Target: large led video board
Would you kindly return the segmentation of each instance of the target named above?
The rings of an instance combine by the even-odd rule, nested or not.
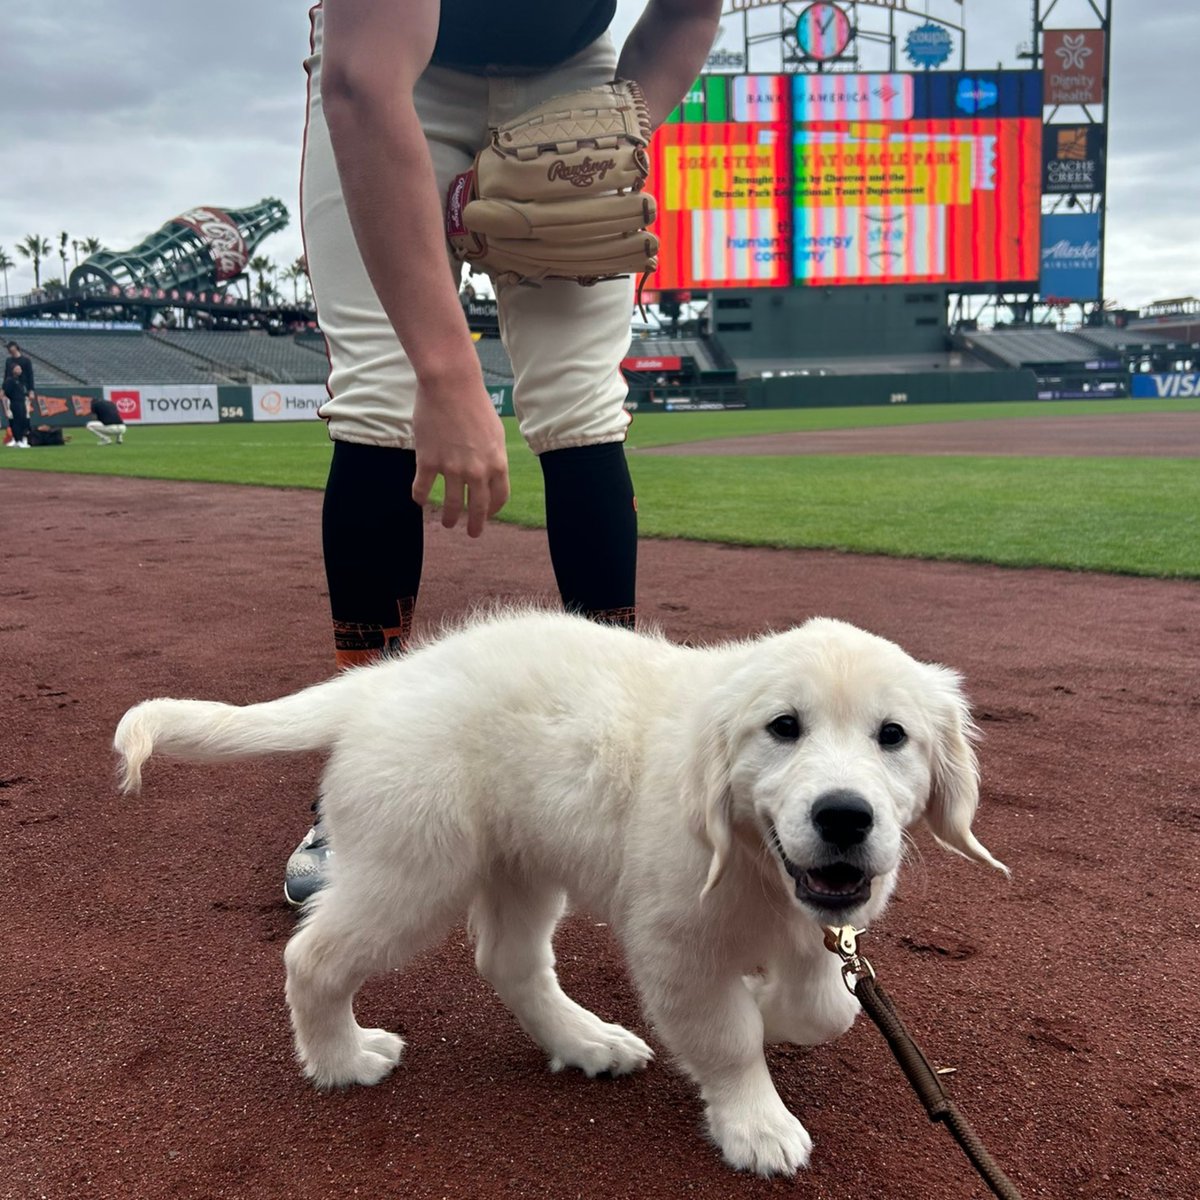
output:
[[[1042,131],[1041,72],[963,72],[704,76],[654,137],[650,186],[659,204],[660,264],[653,283],[659,289],[803,285],[818,286],[933,282],[954,284],[1035,283],[1038,277]]]

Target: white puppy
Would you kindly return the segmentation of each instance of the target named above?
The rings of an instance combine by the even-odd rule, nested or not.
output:
[[[979,793],[968,712],[955,673],[914,660],[895,645],[843,623],[819,618],[789,632],[701,650],[555,613],[527,612],[485,618],[401,658],[351,671],[287,698],[243,707],[170,698],[146,701],[127,712],[115,733],[127,791],[139,788],[142,765],[153,750],[196,761],[326,748],[321,806],[333,848],[330,875],[286,949],[287,992],[298,1055],[306,1074],[320,1087],[377,1083],[400,1061],[402,1038],[355,1022],[352,998],[367,976],[403,964],[469,913],[478,969],[557,1069],[621,1075],[646,1066],[653,1053],[639,1037],[586,1011],[561,991],[550,940],[567,899],[614,926],[646,1011],[663,1043],[701,1088],[710,1134],[731,1166],[765,1174],[793,1172],[809,1160],[811,1137],[777,1095],[764,1060],[763,1042],[821,1043],[846,1031],[859,1009],[821,935],[824,924],[870,924],[892,893],[907,828],[923,820],[944,846],[1003,870],[970,831]]]

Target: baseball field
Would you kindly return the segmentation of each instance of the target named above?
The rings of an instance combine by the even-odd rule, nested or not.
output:
[[[798,1182],[732,1175],[699,1136],[700,1101],[663,1058],[637,1076],[609,1082],[553,1073],[473,970],[466,931],[360,993],[360,1019],[401,1032],[410,1043],[403,1065],[378,1087],[318,1096],[292,1062],[280,953],[294,921],[281,902],[282,862],[307,825],[319,762],[308,756],[209,767],[153,762],[140,797],[117,794],[109,742],[122,711],[150,695],[189,695],[248,704],[324,679],[332,665],[318,519],[329,443],[318,424],[132,427],[124,446],[100,447],[80,428],[65,447],[0,452],[0,678],[8,721],[0,754],[5,1052],[0,1059],[0,1197],[554,1198],[813,1197],[822,1200],[966,1200],[986,1193],[945,1131],[931,1124],[866,1019],[835,1044],[768,1052],[779,1093],[815,1137],[813,1164]],[[1010,881],[918,840],[890,910],[863,947],[934,1065],[954,1067],[952,1090],[992,1153],[1026,1196],[1179,1200],[1199,1194],[1200,982],[1194,967],[1200,934],[1200,401],[1112,402],[637,415],[629,439],[641,520],[640,613],[674,639],[704,643],[789,626],[817,613],[850,620],[963,673],[981,731],[980,839],[1013,869]],[[514,501],[478,543],[430,521],[418,625],[429,630],[478,599],[553,599],[537,467],[512,431]],[[578,912],[559,935],[559,973],[577,1000],[649,1038],[610,931]]]

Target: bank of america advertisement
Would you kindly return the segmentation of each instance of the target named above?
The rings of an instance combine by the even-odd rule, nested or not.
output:
[[[662,289],[805,285],[820,286],[895,283],[1031,283],[1037,279],[1042,155],[1041,72],[1000,72],[704,76],[654,137],[650,186],[659,203],[656,231],[663,243],[654,285]]]

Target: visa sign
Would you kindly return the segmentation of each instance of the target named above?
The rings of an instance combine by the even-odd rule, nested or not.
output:
[[[1144,398],[1191,397],[1200,396],[1200,372],[1166,374],[1134,374],[1131,380],[1131,396]]]

